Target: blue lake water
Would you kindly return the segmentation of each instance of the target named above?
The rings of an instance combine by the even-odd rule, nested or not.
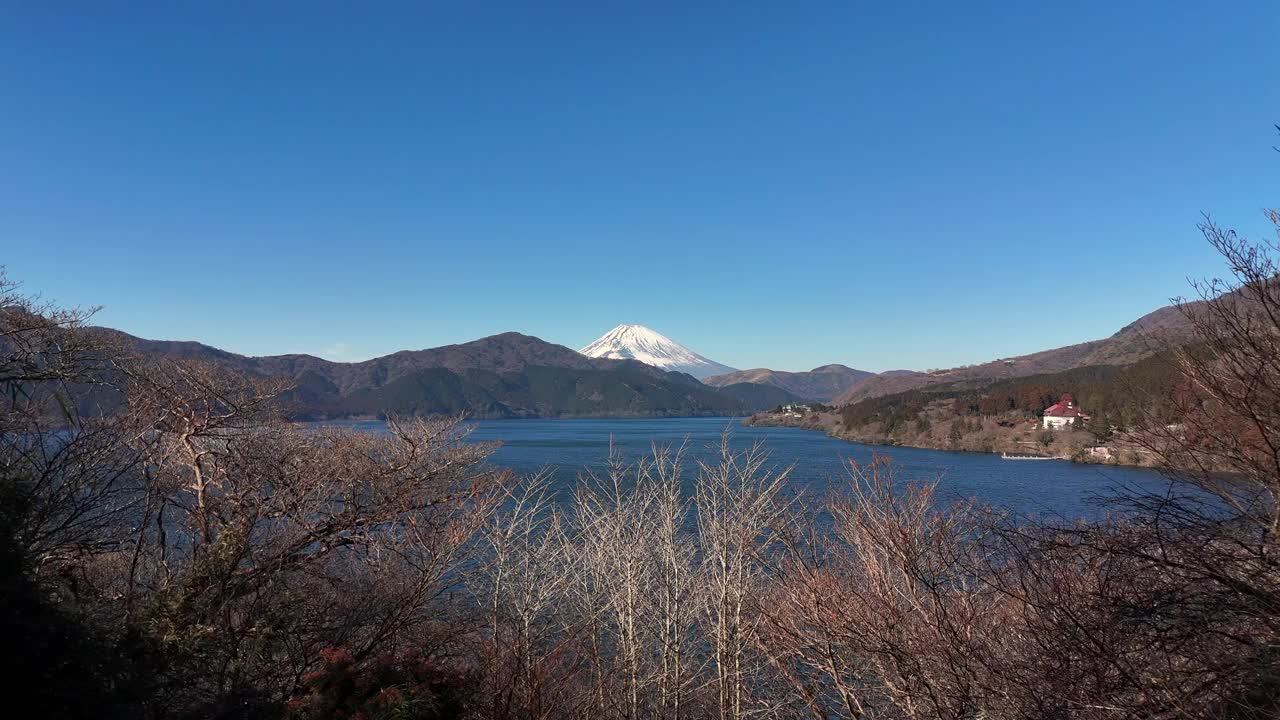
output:
[[[992,454],[960,453],[911,448],[870,446],[833,439],[820,432],[790,428],[748,428],[729,418],[664,418],[656,419],[487,420],[474,422],[470,440],[501,442],[491,462],[526,474],[545,469],[553,471],[561,487],[571,487],[584,467],[600,468],[608,455],[610,443],[627,458],[648,452],[651,444],[674,445],[686,444],[689,461],[712,456],[724,429],[731,429],[733,446],[742,451],[761,441],[770,454],[770,462],[780,469],[791,465],[794,485],[819,489],[832,479],[843,478],[846,459],[868,462],[874,452],[890,456],[898,467],[900,479],[939,482],[938,495],[944,500],[972,498],[1019,513],[1059,515],[1065,518],[1094,517],[1105,511],[1105,502],[1121,485],[1163,490],[1169,483],[1157,472],[1144,469],[1077,464],[1066,461],[1011,461]],[[339,423],[375,432],[385,427],[380,422]]]

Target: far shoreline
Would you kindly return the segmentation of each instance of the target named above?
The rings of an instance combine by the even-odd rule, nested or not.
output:
[[[839,441],[873,447],[893,448],[898,447],[977,455],[1032,454],[1022,450],[1001,448],[988,450],[966,448],[944,447],[940,445],[880,439],[872,437],[851,437],[841,432],[839,422],[834,420],[834,413],[813,413],[799,417],[777,416],[773,413],[764,412],[754,414],[743,419],[740,424],[749,427],[782,427],[819,432]],[[1143,462],[1137,451],[1127,450],[1133,457],[1128,459],[1118,450],[1105,456],[1082,455],[1078,453],[1067,455],[1052,455],[1036,456],[1036,460],[1059,460],[1084,465],[1095,465],[1160,470],[1154,463]]]

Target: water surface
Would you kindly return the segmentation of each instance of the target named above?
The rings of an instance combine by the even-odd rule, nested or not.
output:
[[[1123,485],[1162,490],[1168,483],[1157,472],[1145,469],[1078,464],[1067,461],[1009,461],[992,454],[951,452],[914,448],[871,446],[834,439],[818,431],[773,427],[744,427],[732,418],[661,418],[655,419],[489,420],[475,421],[471,436],[472,440],[501,442],[491,461],[521,472],[553,471],[561,488],[571,487],[584,467],[601,467],[608,455],[611,441],[617,451],[630,458],[649,451],[651,443],[676,446],[686,442],[690,459],[709,458],[715,453],[722,432],[729,428],[734,448],[742,450],[762,441],[776,467],[792,466],[792,480],[798,487],[820,489],[831,479],[843,477],[846,459],[867,463],[874,453],[889,455],[899,467],[899,476],[905,480],[938,481],[942,499],[974,499],[1020,513],[1060,515],[1066,518],[1095,517],[1106,509],[1100,501],[1112,496]],[[381,422],[343,423],[375,432],[384,428]]]

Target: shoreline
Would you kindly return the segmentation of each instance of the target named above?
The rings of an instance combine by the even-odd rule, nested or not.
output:
[[[758,413],[742,419],[741,424],[748,427],[784,427],[821,432],[834,439],[846,442],[878,447],[901,447],[970,454],[1003,455],[1032,455],[1024,449],[1003,447],[987,449],[959,448],[940,443],[905,442],[895,438],[887,438],[864,435],[856,437],[841,431],[842,427],[832,413],[818,413],[797,417],[792,416],[774,417],[772,413]],[[1109,446],[1097,446],[1106,452],[1098,453],[1092,448],[1078,452],[1030,457],[1003,458],[1025,460],[1063,460],[1082,465],[1099,465],[1156,469],[1155,463],[1144,461],[1141,453],[1146,452],[1132,447],[1116,448]]]

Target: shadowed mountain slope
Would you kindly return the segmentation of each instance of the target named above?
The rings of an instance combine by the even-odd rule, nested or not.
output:
[[[259,357],[242,356],[195,342],[145,340],[105,328],[144,355],[205,360],[254,376],[290,378],[296,385],[285,398],[295,417],[306,419],[388,414],[467,414],[478,417],[652,416],[739,415],[799,399],[775,388],[739,387],[717,390],[681,372],[667,372],[635,360],[587,357],[571,349],[513,331],[460,344],[421,350],[403,351],[361,362],[341,363],[301,354]]]

